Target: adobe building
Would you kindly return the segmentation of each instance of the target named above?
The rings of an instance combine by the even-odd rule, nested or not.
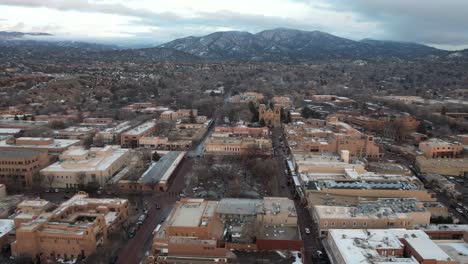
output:
[[[95,141],[93,142],[100,141],[104,144],[120,144],[121,134],[127,130],[131,129],[132,127],[129,121],[128,121],[117,124],[114,127],[110,127],[96,133],[93,139]]]
[[[97,128],[90,127],[76,126],[72,126],[61,130],[58,130],[54,131],[54,138],[61,139],[84,139],[87,137],[94,135],[97,130],[95,129]]]
[[[124,179],[124,174],[120,179],[121,173],[119,173],[108,183],[116,183],[121,190],[125,192],[137,193],[146,192],[163,192],[167,191],[173,176],[186,157],[187,151],[169,151],[164,153],[158,161],[152,161],[147,170],[141,175],[139,179],[135,181]],[[124,172],[125,169],[121,171]]]
[[[424,174],[431,173],[450,176],[468,176],[468,158],[427,158],[424,156],[417,156],[416,159],[415,164],[419,171]]]
[[[464,147],[464,145],[460,143],[456,142],[448,142],[437,138],[433,138],[419,143],[419,149],[423,154],[427,158],[459,158]]]
[[[258,155],[271,156],[272,152],[272,144],[271,139],[267,138],[233,137],[209,137],[205,142],[205,155],[233,155],[237,156],[252,155]]]
[[[124,199],[99,199],[89,198],[86,193],[80,192],[51,212],[43,212],[36,216],[31,221],[19,223],[16,227],[16,241],[12,243],[11,247],[13,256],[18,257],[38,258],[44,261],[68,261],[82,259],[90,255],[97,250],[97,247],[106,241],[109,233],[113,232],[119,229],[122,223],[128,219],[128,200]]]
[[[312,217],[318,226],[318,235],[325,236],[329,229],[373,229],[402,228],[413,229],[415,226],[426,225],[430,224],[431,213],[425,208],[419,205],[417,200],[409,198],[407,199],[386,199],[382,198],[375,201],[362,201],[354,206],[348,206],[343,204],[313,205],[310,210]]]
[[[107,125],[111,124],[114,120],[111,118],[84,118],[82,121],[82,123],[87,124],[98,124]]]
[[[168,110],[161,113],[160,118],[162,120],[183,120],[187,121],[191,119],[192,117],[195,121],[195,123],[203,123],[207,120],[206,116],[198,116],[198,110],[196,109],[180,109],[176,111]]]
[[[21,150],[38,151],[42,152],[47,153],[49,158],[49,162],[53,162],[57,159],[59,155],[70,147],[73,146],[79,145],[81,141],[73,139],[55,139],[51,138],[29,137],[22,137],[18,138],[13,138],[1,141],[0,142],[0,150],[10,150],[14,151]]]
[[[221,138],[224,134],[231,136],[255,137],[268,137],[269,135],[269,129],[266,127],[259,127],[261,128],[256,127],[236,126],[234,127],[215,127],[214,131],[214,135],[219,134]]]
[[[347,150],[351,157],[374,159],[382,157],[383,153],[380,146],[376,142],[374,136],[365,134],[355,129],[348,124],[338,121],[337,117],[333,116],[327,118],[326,122],[315,122],[317,120],[307,121],[307,123],[301,122],[284,125],[284,133],[286,137],[289,149],[292,153],[313,154],[338,154],[343,150]]]
[[[382,198],[414,198],[422,202],[436,202],[436,196],[424,188],[420,182],[411,181],[411,180],[404,181],[400,178],[394,180],[390,179],[386,180],[364,180],[358,179],[342,181],[338,180],[309,181],[305,189],[306,198],[309,205],[323,205],[330,201],[337,202],[358,203],[360,199],[375,200]]]
[[[219,201],[209,201],[201,199],[184,199],[178,201],[165,222],[154,231],[152,263],[196,262],[209,263],[225,263],[235,258],[231,251],[236,250],[291,250],[300,251],[304,247],[297,224],[297,215],[293,200],[286,198],[266,197],[262,200],[258,199],[223,199]]]
[[[149,136],[151,137],[142,137],[139,139],[139,143],[138,143],[140,147],[158,150],[181,151],[189,150],[192,146],[192,141],[186,140],[171,140],[170,141],[168,137],[153,137]]]
[[[281,107],[276,105],[272,108],[274,109],[269,108],[264,104],[260,104],[259,107],[259,119],[261,123],[262,119],[266,126],[276,127],[280,127],[281,125]]]
[[[25,150],[0,150],[0,183],[7,185],[8,188],[30,188],[34,183],[33,176],[39,173],[40,170],[49,164],[47,153],[39,151]]]
[[[59,161],[41,170],[40,173],[45,178],[45,182],[52,188],[76,188],[80,185],[85,185],[89,183],[94,183],[100,186],[104,186],[107,181],[111,179],[114,175],[127,165],[130,157],[130,151],[127,149],[123,149],[118,146],[109,145],[102,148],[92,148],[87,150],[81,147],[73,147],[66,151],[61,155]]]
[[[123,148],[134,148],[138,147],[139,139],[142,137],[148,136],[152,135],[155,131],[155,127],[156,123],[154,121],[150,121],[142,124],[134,128],[124,132],[121,135],[120,143]]]
[[[330,259],[331,263],[350,264],[385,264],[389,263],[406,264],[454,264],[461,263],[451,256],[438,244],[434,241],[422,230],[390,229],[330,229],[324,244],[327,254]],[[462,248],[465,245],[461,244]]]
[[[272,102],[273,102],[275,106],[278,106],[284,109],[289,109],[292,107],[293,103],[290,97],[284,96],[275,96],[272,98]]]

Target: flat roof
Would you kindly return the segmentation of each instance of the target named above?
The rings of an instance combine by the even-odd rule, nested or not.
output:
[[[41,170],[41,172],[45,173],[49,172],[66,171],[74,172],[73,171],[79,172],[84,171],[105,170],[114,164],[113,163],[126,154],[131,151],[128,149],[123,149],[119,147],[115,149],[107,155],[91,155],[83,160],[75,160],[69,159],[62,161],[56,162]],[[84,152],[77,150],[79,152],[70,152],[75,155],[79,154],[79,155],[90,152],[88,149]],[[67,164],[74,164],[75,166],[67,166]],[[76,165],[81,165],[77,167]]]
[[[132,135],[137,135],[148,130],[152,128],[156,125],[156,122],[152,121],[148,121],[150,122],[146,122],[142,124],[141,124],[138,126],[125,132],[125,134]]]
[[[360,189],[393,190],[420,190],[421,187],[409,182],[391,181],[342,181],[326,180],[324,181],[309,181],[307,184],[307,189],[311,190],[334,189]]]
[[[8,145],[7,140],[0,141],[0,148],[4,147],[15,148],[28,148],[49,149],[58,149],[65,148],[78,143],[80,142],[80,140],[70,139],[53,139],[53,143],[52,144],[44,145],[36,145],[32,144],[24,145],[9,144]],[[24,140],[37,141],[44,140],[47,138],[22,137],[16,139]]]
[[[14,220],[10,219],[0,219],[0,237],[2,237],[9,234],[11,231],[15,229],[15,227]]]
[[[29,158],[33,158],[42,152],[30,150],[4,150],[0,149],[0,159],[10,159]]]
[[[435,243],[430,238],[424,231],[420,230],[412,230],[396,229],[391,231],[397,238],[405,240],[423,259],[433,259],[441,261],[451,260],[451,257],[446,253]]]
[[[218,214],[228,214],[251,215],[255,215],[261,208],[259,207],[263,204],[263,200],[259,199],[251,199],[229,198],[225,198],[220,200],[217,210]]]
[[[344,260],[344,264],[360,264],[385,263],[392,261],[391,263],[417,264],[418,263],[415,259],[409,258],[402,258],[380,255],[377,251],[377,249],[402,249],[404,246],[397,237],[393,234],[392,230],[378,229],[330,229],[328,235],[328,242],[336,244],[336,248],[340,255]]]
[[[0,128],[0,134],[16,134],[22,131],[24,129],[14,128]]]
[[[453,259],[457,262],[460,263],[468,263],[468,243],[462,240],[458,241],[450,241],[444,240],[442,241],[435,241],[436,244]]]
[[[207,202],[203,201],[191,201],[189,202],[181,203],[176,209],[172,218],[171,226],[192,227],[197,227],[200,225],[202,217],[206,207]]]
[[[170,151],[163,155],[158,162],[152,162],[151,166],[144,172],[138,181],[144,183],[148,183],[154,181],[156,182],[167,181],[177,167],[180,163],[185,155],[185,151]]]
[[[262,225],[259,227],[257,239],[274,240],[301,240],[298,227],[296,225],[292,226],[270,225]]]
[[[420,212],[425,212],[429,213],[425,208],[417,205],[417,201],[413,199],[400,199],[380,199],[376,201],[368,202],[362,202],[355,206],[325,205],[315,205],[314,210],[320,218],[354,218],[369,219],[392,218],[408,218],[407,213]]]

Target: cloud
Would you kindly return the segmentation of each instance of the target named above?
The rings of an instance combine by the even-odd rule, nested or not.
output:
[[[142,17],[150,17],[157,14],[152,12],[145,9],[141,9],[131,8],[127,6],[117,3],[113,4],[105,2],[97,1],[99,2],[93,2],[85,0],[65,0],[67,1],[59,0],[0,0],[0,5],[10,6],[29,7],[41,7],[53,9],[63,11],[75,11],[97,13],[112,14],[116,14],[125,16]]]
[[[13,23],[23,22],[30,27],[47,27],[46,19],[42,18],[42,24],[38,25],[37,20],[21,17],[26,9],[55,12],[60,12],[67,15],[73,12],[79,13],[89,25],[96,30],[86,31],[84,26],[77,30],[77,24],[60,18],[64,16],[49,17],[47,22],[60,25],[64,31],[68,30],[72,33],[102,36],[105,29],[112,29],[114,34],[118,34],[117,29],[112,21],[108,20],[108,16],[119,16],[128,26],[120,31],[132,33],[132,26],[135,31],[134,35],[155,34],[159,40],[170,40],[170,38],[191,35],[200,35],[219,30],[239,30],[253,32],[280,27],[285,27],[306,30],[322,30],[336,35],[354,39],[370,38],[417,42],[435,45],[456,46],[468,44],[468,17],[465,13],[468,8],[468,0],[412,0],[380,0],[376,1],[360,0],[275,0],[268,1],[258,0],[247,1],[243,0],[232,1],[172,0],[171,2],[148,0],[0,0],[0,6],[19,9],[15,16],[1,15]],[[102,21],[85,19],[91,15],[103,17]]]
[[[380,27],[388,38],[404,41],[409,41],[433,44],[450,45],[457,45],[468,44],[468,17],[467,13],[468,7],[468,1],[464,0],[446,0],[442,1],[438,0],[411,1],[403,0],[381,0],[377,1],[355,0],[351,1],[345,0],[335,0],[327,7],[338,12],[351,12],[357,14],[364,20],[378,23]]]

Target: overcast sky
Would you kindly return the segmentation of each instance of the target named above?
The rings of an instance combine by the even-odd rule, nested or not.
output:
[[[199,36],[216,31],[239,30],[255,33],[262,30],[283,27],[307,30],[321,30],[340,36],[356,40],[367,38],[417,42],[448,49],[468,48],[468,0],[297,0],[0,0],[0,30],[14,31],[39,31],[53,34],[62,38],[81,39],[142,41],[160,43],[189,35]]]

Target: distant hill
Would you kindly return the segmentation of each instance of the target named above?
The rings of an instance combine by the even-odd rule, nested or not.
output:
[[[372,59],[387,58],[410,59],[423,59],[429,57],[447,56],[450,52],[433,48],[422,44],[365,39],[361,41],[356,41],[335,36],[326,32],[316,31],[304,31],[292,29],[279,28],[271,30],[266,30],[255,34],[237,31],[217,32],[201,37],[188,37],[174,40],[160,45],[160,47],[177,49],[206,59],[219,60],[277,61],[300,61],[346,59]]]
[[[25,36],[53,36],[52,34],[40,32],[26,32],[8,31],[0,31],[0,39],[8,39],[21,38]]]
[[[239,31],[216,32],[200,37],[187,37],[174,40],[152,48],[126,49],[113,45],[75,41],[53,41],[48,33],[0,32],[0,46],[2,50],[0,58],[9,59],[19,58],[23,59],[44,60],[50,59],[67,61],[98,60],[145,60],[186,61],[190,62],[207,60],[218,61],[240,61],[292,63],[321,61],[326,62],[344,60],[372,60],[376,61],[393,60],[468,61],[468,50],[456,51],[446,51],[415,43],[365,39],[358,41],[342,38],[322,31],[306,31],[282,28],[267,30],[255,34]],[[45,36],[31,39],[24,36]]]
[[[200,58],[191,54],[173,49],[163,48],[127,49],[121,49],[117,46],[73,41],[47,41],[25,40],[0,40],[0,60],[7,61],[12,61],[31,60],[35,61],[76,62],[103,61],[157,61],[161,60],[174,61],[200,61]]]

